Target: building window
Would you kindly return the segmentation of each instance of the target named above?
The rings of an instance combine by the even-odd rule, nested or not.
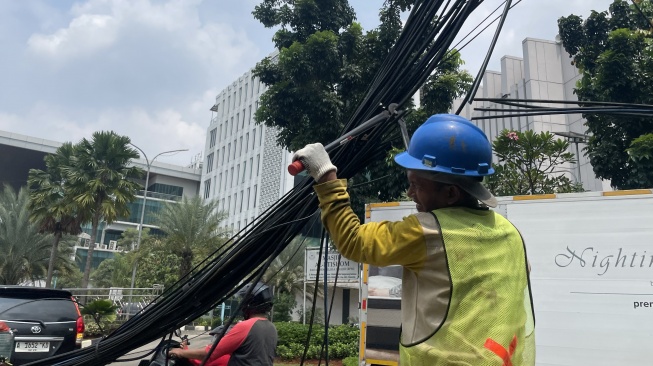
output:
[[[248,83],[245,83],[245,100],[247,100],[248,94]]]
[[[227,213],[231,212],[231,196],[228,197]]]
[[[263,145],[262,144],[263,136],[263,130],[262,132],[263,126],[259,126],[259,146]]]
[[[210,173],[213,169],[214,155],[214,153],[212,153],[208,155],[206,161],[206,173]]]
[[[243,192],[241,189],[241,195],[239,207],[239,212],[242,212],[243,208]]]
[[[257,185],[254,185],[254,192],[253,203],[253,207],[256,208],[257,204]]]
[[[256,140],[256,126],[253,130],[252,148],[253,149],[254,149]]]
[[[233,134],[233,131],[234,119],[235,118],[231,117],[231,122],[229,128],[229,135]]]
[[[234,198],[234,212],[233,210],[232,214],[235,214],[236,209],[238,200],[238,193],[235,193]]]
[[[208,199],[210,197],[211,179],[209,179],[204,182],[204,199]]]
[[[243,152],[242,149],[243,151],[243,138],[242,135],[239,139],[239,146],[240,144],[239,152],[239,156],[242,156]]]
[[[218,187],[217,194],[219,194],[221,190],[222,182],[222,178],[223,174],[221,172],[219,175],[218,183]]]
[[[227,163],[229,163],[231,156],[231,143],[229,143],[228,146],[228,152],[227,159]]]
[[[240,182],[244,183],[245,182],[247,167],[247,161],[245,160],[243,164],[243,168],[242,181]]]
[[[230,188],[233,187],[233,183],[234,179],[233,180],[234,175],[233,172],[234,174],[234,169],[232,166],[231,171],[230,177],[231,175],[230,184]]]
[[[238,179],[240,176],[240,164],[238,164],[237,167],[237,172],[235,177],[236,179],[236,184],[238,184]]]
[[[217,132],[217,128],[214,128],[214,129],[210,131],[210,139],[209,148],[211,148],[215,146],[216,142]]]
[[[245,121],[246,117],[245,110],[246,112],[245,108],[243,108],[242,113],[243,118],[242,119],[241,125],[241,129],[244,129],[245,125]]]
[[[250,164],[249,179],[252,179],[253,178],[252,174],[253,164],[253,158],[250,158]]]
[[[245,140],[245,153],[247,153],[249,149],[249,133],[246,133]]]
[[[256,168],[255,172],[258,177],[260,174],[259,168],[260,166],[260,154],[258,154],[256,158],[257,160]]]
[[[223,146],[221,149],[221,154],[220,154],[222,158],[221,163],[220,161],[220,165],[223,165],[224,163],[225,149]]]
[[[238,131],[238,123],[240,119],[239,118],[240,114],[238,112],[236,115],[236,131]]]
[[[247,188],[247,196],[246,209],[249,210],[250,208],[250,188]]]
[[[242,100],[242,88],[243,87],[239,88],[238,97],[238,105],[240,105]]]
[[[254,116],[252,114],[252,108],[250,104],[249,109],[249,123],[250,125],[253,120],[254,120]]]

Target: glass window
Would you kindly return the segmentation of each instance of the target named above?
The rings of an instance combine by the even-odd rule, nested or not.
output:
[[[243,168],[242,181],[240,182],[244,183],[245,181],[246,174],[247,168],[247,161],[245,160],[243,164]]]
[[[263,130],[262,132],[263,126],[259,126],[259,146],[263,145],[262,144],[263,136]]]
[[[238,200],[238,193],[235,193],[234,198],[234,207],[233,205],[234,211],[233,210],[232,214],[235,214],[236,209]]]
[[[222,182],[222,178],[223,174],[221,172],[219,175],[218,183],[218,187],[217,194],[219,194],[221,190]]]
[[[238,126],[239,118],[240,114],[238,112],[236,115],[236,131],[238,131]]]
[[[256,126],[253,130],[252,148],[253,150],[256,145],[255,146],[256,136]]]
[[[250,188],[247,188],[247,194],[246,209],[249,210],[250,208]]]
[[[214,153],[212,153],[208,155],[206,161],[206,173],[210,173],[213,169]]]
[[[243,148],[243,138],[242,135],[239,139],[239,146],[240,144],[239,152],[239,156],[242,156],[243,152],[242,150]]]
[[[230,160],[231,156],[231,143],[229,143],[228,146],[228,151],[227,160],[227,164]]]
[[[242,212],[243,208],[243,192],[242,189],[240,194],[241,196],[239,206],[239,212]]]
[[[224,163],[225,149],[223,146],[221,149],[221,153],[222,159],[220,163],[222,166]]]
[[[248,94],[248,83],[245,83],[245,100],[247,100]]]
[[[234,169],[232,166],[231,171],[230,177],[231,175],[230,184],[230,188],[233,187],[233,183],[234,179],[233,180],[234,175],[233,172],[234,174]]]
[[[256,176],[259,176],[260,174],[259,168],[260,166],[260,154],[257,154],[256,160],[257,160],[256,168],[255,172]]]
[[[240,164],[237,165],[236,178],[236,184],[238,183],[238,179],[240,176]]]
[[[241,129],[244,129],[245,125],[245,121],[246,117],[245,111],[246,111],[244,107],[242,111],[242,116]]]
[[[209,146],[210,148],[214,147],[216,143],[217,133],[217,128],[215,128],[210,131],[210,141]]]
[[[253,178],[252,174],[253,164],[253,158],[250,158],[250,164],[249,179],[252,179]]]
[[[204,199],[208,199],[210,197],[211,179],[209,179],[204,182]]]
[[[254,190],[253,205],[254,209],[257,205],[257,185],[254,185]]]
[[[249,149],[249,133],[246,133],[245,140],[245,152],[246,154]]]

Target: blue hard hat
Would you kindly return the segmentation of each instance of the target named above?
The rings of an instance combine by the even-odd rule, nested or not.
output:
[[[411,138],[407,152],[400,153],[395,156],[395,162],[406,169],[419,170],[474,177],[481,177],[493,174],[492,161],[492,150],[490,142],[482,130],[468,120],[458,115],[446,114],[439,114],[432,116],[417,129]]]

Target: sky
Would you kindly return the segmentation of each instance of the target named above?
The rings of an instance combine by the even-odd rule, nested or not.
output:
[[[128,137],[151,158],[160,152],[178,149],[190,149],[173,155],[158,157],[157,161],[187,166],[202,152],[215,98],[221,90],[273,51],[272,37],[275,30],[267,29],[250,15],[260,0],[0,0],[0,130],[61,142],[76,142],[100,130],[111,130]],[[613,0],[523,0],[510,12],[488,68],[499,71],[500,58],[505,55],[521,56],[522,40],[527,37],[553,40],[557,33],[557,18],[574,13],[586,17],[592,9],[605,11]],[[494,31],[492,27],[461,51],[467,69],[476,76]],[[378,11],[384,0],[350,0],[364,29],[369,30],[378,25]],[[459,38],[465,35],[497,7],[501,5],[502,0],[487,0],[469,19]]]

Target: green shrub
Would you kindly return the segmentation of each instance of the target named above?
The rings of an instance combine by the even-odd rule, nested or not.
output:
[[[284,360],[298,359],[302,357],[304,352],[309,326],[298,323],[288,322],[279,322],[275,324],[279,336],[277,350],[277,356]],[[329,358],[342,359],[353,356],[357,357],[358,351],[358,328],[351,327],[347,325],[329,326]],[[314,324],[311,336],[308,344],[308,348],[306,356],[307,359],[318,359],[322,350],[324,334],[324,326]]]
[[[354,357],[355,356],[351,356],[343,359],[342,362],[343,366],[358,366],[359,359],[358,356]]]

